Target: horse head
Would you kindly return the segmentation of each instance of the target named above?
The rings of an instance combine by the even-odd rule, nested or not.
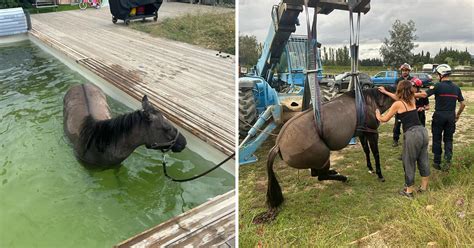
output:
[[[145,140],[145,144],[146,148],[160,150],[165,151],[170,150],[174,152],[181,152],[185,147],[187,143],[185,137],[179,132],[177,128],[172,125],[168,120],[164,118],[160,111],[153,107],[149,101],[147,96],[145,95],[142,100],[143,113],[145,120],[149,126],[146,136]]]
[[[376,105],[376,106],[380,111],[382,113],[389,109],[393,103],[394,101],[392,98],[380,92],[377,88],[369,89],[369,90],[373,94],[369,94],[374,101]],[[391,86],[385,86],[386,90],[392,93],[395,93],[395,87]]]

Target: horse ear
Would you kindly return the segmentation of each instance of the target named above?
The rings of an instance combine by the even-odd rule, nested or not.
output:
[[[145,112],[147,112],[152,109],[152,107],[148,99],[147,95],[144,95],[142,99],[142,107]]]

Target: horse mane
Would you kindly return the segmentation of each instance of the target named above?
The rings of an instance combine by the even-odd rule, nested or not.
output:
[[[134,126],[139,125],[146,122],[143,111],[139,110],[131,113],[121,115],[115,118],[106,120],[97,121],[90,115],[86,117],[81,127],[80,138],[80,145],[85,148],[85,152],[94,144],[99,152],[104,152],[107,147],[111,144],[116,144],[122,137],[131,132]]]
[[[369,89],[363,90],[363,93],[366,99],[369,98],[378,100],[383,94],[379,92],[378,88],[371,88]],[[392,86],[384,86],[384,88],[388,91],[392,93],[394,93],[396,89]],[[354,90],[343,93],[353,98],[355,98],[355,92]]]

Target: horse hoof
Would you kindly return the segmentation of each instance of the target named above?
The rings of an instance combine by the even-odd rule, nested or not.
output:
[[[382,177],[377,179],[381,182],[385,182],[385,179]]]
[[[368,171],[369,174],[373,174],[374,172],[371,170]]]

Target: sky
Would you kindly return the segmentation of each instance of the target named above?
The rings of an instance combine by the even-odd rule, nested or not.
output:
[[[369,12],[361,15],[360,46],[360,58],[380,58],[379,50],[384,38],[389,38],[389,32],[396,18],[406,24],[410,19],[415,22],[417,40],[414,43],[419,45],[412,52],[428,51],[434,56],[440,48],[449,47],[463,51],[467,48],[470,53],[474,55],[474,0],[375,0],[370,3],[371,8]],[[258,41],[263,43],[266,37],[271,20],[271,9],[273,5],[278,4],[280,0],[240,0],[239,7],[239,35],[255,35]],[[318,15],[318,31],[319,41],[324,46],[338,48],[349,44],[349,15],[347,11],[335,10],[328,15]],[[306,16],[303,11],[299,17],[301,24],[297,29],[296,34],[306,34]]]

